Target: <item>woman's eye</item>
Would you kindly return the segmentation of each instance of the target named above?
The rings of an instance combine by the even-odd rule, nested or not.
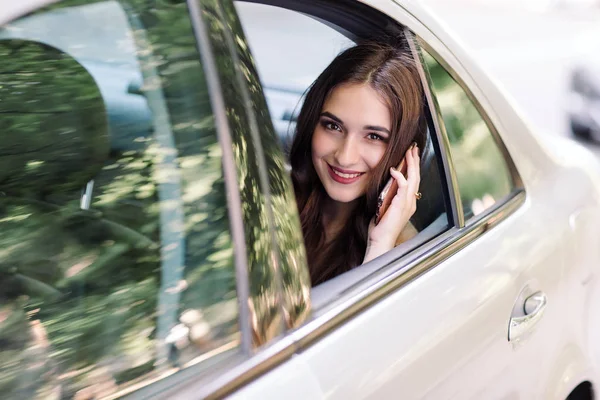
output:
[[[374,140],[382,141],[385,140],[382,136],[379,135],[374,133],[370,133],[368,136],[369,139]]]
[[[329,121],[325,121],[323,124],[326,129],[330,130],[341,131],[341,126],[336,123]]]

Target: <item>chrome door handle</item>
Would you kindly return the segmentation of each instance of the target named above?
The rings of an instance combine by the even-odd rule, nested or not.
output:
[[[509,325],[509,331],[508,340],[512,342],[518,340],[538,323],[544,313],[547,303],[547,297],[543,292],[538,291],[527,298],[523,305],[523,316],[519,316],[511,317]]]

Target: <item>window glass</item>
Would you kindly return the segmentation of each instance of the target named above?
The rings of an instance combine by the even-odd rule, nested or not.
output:
[[[511,176],[505,160],[488,126],[465,91],[437,61],[427,51],[422,50],[423,56],[428,69],[433,86],[432,90],[436,97],[450,144],[450,150],[456,172],[465,218],[467,219],[482,212],[510,193],[513,187]]]
[[[235,272],[221,159],[206,83],[185,1],[156,2],[79,0],[62,2],[0,28],[0,299],[0,392],[3,398],[97,398],[115,396],[238,345],[239,335]]]
[[[261,168],[264,172],[262,179],[266,180],[263,191],[268,193],[271,207],[266,208],[266,217],[270,220],[274,252],[269,264],[274,271],[274,276],[280,283],[279,294],[282,318],[286,329],[294,328],[308,317],[310,310],[310,301],[309,294],[310,284],[302,231],[299,219],[291,180],[286,170],[286,161],[280,148],[265,99],[268,95],[259,81],[253,57],[247,44],[239,18],[231,1],[220,1],[227,24],[236,40],[232,42],[235,53],[233,58],[237,65],[237,70],[245,72],[238,75],[240,87],[247,88],[246,101],[248,120],[248,128],[254,131],[252,140],[264,158]],[[250,288],[255,310],[266,297],[261,295],[265,287],[252,271],[256,267],[250,266]],[[263,14],[258,12],[243,15],[248,26],[255,27],[266,21]],[[262,30],[264,37],[276,37],[273,31],[267,36],[264,26]],[[268,79],[283,81],[281,77],[272,76],[269,72]],[[286,16],[294,16],[293,12],[283,10]],[[264,12],[269,6],[258,7]],[[247,9],[242,7],[237,9],[243,12]],[[268,60],[279,60],[270,56]],[[273,66],[265,65],[268,70]]]

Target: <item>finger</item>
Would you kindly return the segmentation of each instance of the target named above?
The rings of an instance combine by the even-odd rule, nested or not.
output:
[[[417,154],[418,150],[415,146],[410,152],[410,156],[407,155],[407,161],[408,165],[407,174],[407,180],[409,184],[409,189],[415,193],[417,192],[420,181],[420,170],[418,156]]]
[[[413,149],[414,154],[414,158],[417,166],[421,165],[420,164],[420,159],[419,150],[418,146],[415,146]]]
[[[420,184],[421,177],[420,164],[421,158],[420,160],[419,152],[419,148],[415,146],[414,152],[415,150],[415,174],[417,179],[416,180],[415,192],[418,191]]]
[[[390,206],[382,218],[379,225],[388,225],[388,220],[392,230],[397,230],[402,228],[408,218],[407,216],[408,212],[406,205],[406,196],[408,185],[406,178],[405,180],[401,173],[398,182],[398,189],[396,194],[392,200]]]
[[[416,195],[420,182],[420,171],[418,155],[418,149],[416,146],[411,150],[411,154],[409,167],[410,167],[408,175],[406,195],[405,199],[406,203],[406,207],[411,216],[416,210]]]
[[[417,177],[420,181],[420,161],[419,150],[418,146],[415,146],[413,150],[414,154],[413,160],[414,160],[415,169]]]
[[[398,207],[402,208],[406,208],[406,203],[407,195],[409,191],[409,183],[402,175],[401,178],[398,182],[398,189],[396,195],[392,201],[392,203],[396,202]]]
[[[390,171],[390,173],[394,179],[398,182],[398,183],[400,187],[400,182],[406,182],[406,178],[404,176],[400,171],[395,169],[396,168],[391,168]]]

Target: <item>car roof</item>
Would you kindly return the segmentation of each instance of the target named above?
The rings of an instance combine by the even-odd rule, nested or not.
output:
[[[358,0],[372,7],[380,10],[395,3],[403,8],[417,21],[429,29],[437,36],[445,43],[448,41],[448,30],[435,15],[435,11],[417,1],[405,0]],[[28,13],[47,5],[58,2],[60,0],[20,0],[16,2],[13,0],[0,0],[0,25],[4,24]],[[452,37],[452,43],[457,37]]]
[[[3,24],[12,20],[35,10],[43,6],[56,2],[58,0],[19,0],[17,3],[13,0],[0,0],[0,24]]]
[[[58,0],[21,0],[17,2],[13,0],[0,0],[0,25],[5,23],[42,7],[60,1]],[[415,1],[407,1],[389,0],[390,3],[396,3],[400,5],[414,17],[428,27],[432,24],[437,25],[437,19],[431,17],[431,13],[429,9]],[[384,4],[386,1],[359,0],[375,8],[380,4]]]

